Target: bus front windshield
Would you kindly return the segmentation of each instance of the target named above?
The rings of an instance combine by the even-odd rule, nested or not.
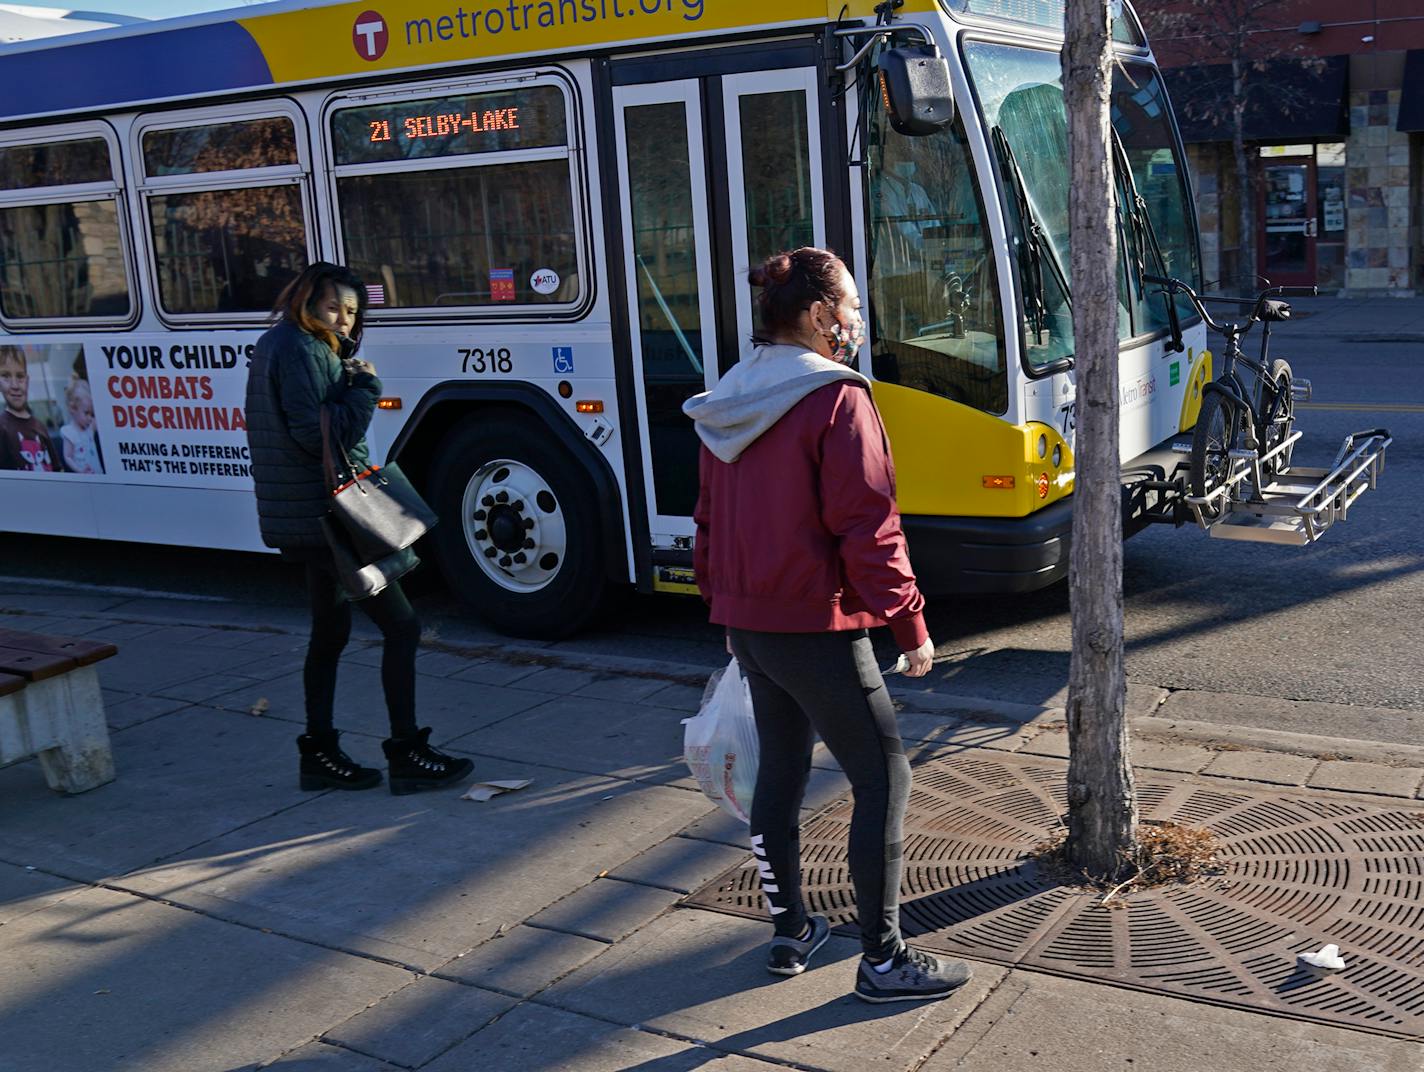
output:
[[[1068,209],[1070,184],[1067,125],[1058,53],[985,42],[968,42],[963,50],[1006,190],[1017,273],[1024,304],[1024,339],[1029,366],[1044,367],[1073,354],[1072,326],[1065,274],[1069,264]],[[1182,162],[1177,155],[1168,105],[1159,74],[1147,63],[1115,63],[1110,113],[1147,218],[1161,248],[1162,264],[1150,259],[1143,263],[1146,273],[1176,276],[1200,288],[1200,269]],[[1164,296],[1140,284],[1136,265],[1125,262],[1150,243],[1132,240],[1119,229],[1119,335],[1125,338],[1159,332],[1169,325]],[[1119,175],[1120,216],[1131,228],[1127,188]],[[1182,318],[1191,316],[1191,308],[1182,306]]]

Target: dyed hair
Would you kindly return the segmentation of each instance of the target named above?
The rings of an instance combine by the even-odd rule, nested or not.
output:
[[[844,298],[843,275],[846,269],[842,260],[831,251],[812,247],[803,247],[792,251],[775,254],[749,272],[748,277],[752,285],[762,289],[756,297],[765,331],[773,335],[784,333],[795,328],[802,312],[818,300],[833,308]]]
[[[339,344],[334,332],[316,316],[316,307],[332,287],[345,287],[354,291],[357,299],[357,312],[350,335],[352,342],[359,345],[364,329],[364,319],[368,298],[364,283],[348,268],[328,262],[316,262],[305,269],[278,295],[272,319],[290,321],[306,332],[323,340],[335,352],[339,353]]]

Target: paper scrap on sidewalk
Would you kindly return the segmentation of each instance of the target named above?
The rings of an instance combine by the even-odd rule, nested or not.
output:
[[[252,706],[249,710],[249,714],[253,716],[263,716],[270,707],[270,701],[265,697],[260,697]]]
[[[474,783],[460,798],[480,802],[486,802],[503,793],[523,789],[532,784],[532,780],[497,780]]]
[[[1298,955],[1299,960],[1314,967],[1334,971],[1344,970],[1346,963],[1339,955],[1339,947],[1334,944],[1328,944],[1316,952],[1303,952]]]

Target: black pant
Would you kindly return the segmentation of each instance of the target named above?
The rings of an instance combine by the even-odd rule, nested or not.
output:
[[[849,841],[849,862],[865,954],[879,960],[900,947],[899,891],[902,869],[902,826],[912,778],[890,700],[866,631],[801,634],[775,634],[732,629],[732,648],[748,677],[760,743],[760,763],[750,818],[752,845],[777,935],[796,936],[804,930],[808,918],[801,894],[799,814],[810,769],[815,737],[818,733],[844,771],[853,789],[854,804]]]
[[[306,579],[312,610],[312,629],[304,667],[304,681],[308,734],[332,730],[338,660],[351,635],[351,604],[340,588],[333,568],[323,563],[306,563]],[[382,632],[384,639],[381,673],[392,737],[409,737],[418,731],[415,715],[415,661],[420,635],[419,621],[398,583],[392,583],[378,594],[357,603]]]

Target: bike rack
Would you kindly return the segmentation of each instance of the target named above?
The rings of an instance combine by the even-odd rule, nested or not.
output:
[[[1264,478],[1263,462],[1286,458],[1303,433],[1296,431],[1261,458],[1253,449],[1231,450],[1232,469],[1224,481],[1205,496],[1183,496],[1199,525],[1215,538],[1305,546],[1318,540],[1335,522],[1347,520],[1349,508],[1367,491],[1375,488],[1383,471],[1385,454],[1393,439],[1386,429],[1375,429],[1347,435],[1330,468],[1286,466],[1269,481]],[[1190,446],[1175,445],[1177,453],[1190,453]],[[1255,492],[1247,496],[1247,483]]]

